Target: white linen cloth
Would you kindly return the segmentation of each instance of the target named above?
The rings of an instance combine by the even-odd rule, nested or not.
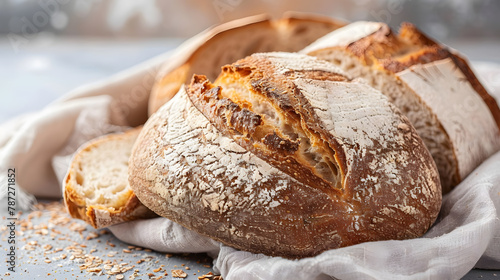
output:
[[[437,222],[424,237],[405,241],[385,241],[373,242],[327,251],[315,257],[296,260],[269,257],[236,250],[186,229],[164,218],[134,221],[109,227],[117,238],[129,243],[163,252],[206,252],[214,258],[214,269],[222,274],[225,279],[400,279],[458,279],[474,267],[500,270],[500,151],[486,161],[448,195],[444,197],[442,210]],[[81,144],[95,137],[142,123],[146,118],[148,95],[160,64],[169,57],[165,54],[100,82],[75,90],[37,113],[19,117],[0,126],[0,199],[5,200],[7,187],[7,168],[15,168],[18,186],[17,197],[18,207],[28,208],[34,196],[61,197],[61,183],[72,155]],[[488,63],[476,63],[477,72],[490,92],[500,101],[500,65]]]

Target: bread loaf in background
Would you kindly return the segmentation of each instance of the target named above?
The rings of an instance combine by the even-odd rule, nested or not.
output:
[[[435,164],[413,126],[385,96],[361,81],[353,79],[331,64],[305,55],[289,53],[256,54],[224,67],[218,79],[213,83],[204,75],[195,75],[189,87],[184,87],[167,103],[151,116],[135,143],[129,165],[130,186],[145,205],[157,213],[195,231],[239,249],[274,256],[297,258],[314,256],[326,250],[370,241],[414,238],[423,235],[435,221],[441,205],[441,189]]]
[[[101,228],[127,221],[143,218],[149,218],[157,215],[141,204],[129,186],[128,181],[128,162],[132,147],[141,129],[136,128],[123,133],[106,135],[84,144],[75,154],[63,183],[63,190],[64,201],[71,216],[85,221],[95,228]]]
[[[394,34],[386,24],[377,22],[356,22],[336,30],[318,40],[300,52],[334,63],[352,76],[365,78],[369,84],[383,93],[406,115],[417,130],[433,157],[439,170],[443,193],[447,193],[459,183],[483,161],[500,149],[500,111],[497,104],[480,83],[468,65],[467,61],[458,54],[428,38],[413,25],[408,23],[402,25],[398,34]]]
[[[284,14],[281,19],[273,20],[267,15],[262,15],[239,19],[216,26],[201,33],[189,40],[178,48],[172,55],[172,59],[166,62],[158,74],[150,96],[149,105],[149,113],[151,114],[176,94],[181,86],[189,82],[193,74],[204,74],[210,79],[215,79],[220,71],[220,67],[257,52],[282,51],[298,51],[322,36],[346,24],[345,22],[331,18],[305,13],[289,12]]]

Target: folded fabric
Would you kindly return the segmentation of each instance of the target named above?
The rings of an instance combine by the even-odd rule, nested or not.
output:
[[[214,258],[214,268],[222,274],[225,279],[338,279],[458,279],[474,267],[500,269],[500,153],[497,153],[479,167],[451,193],[444,197],[442,210],[437,222],[424,237],[410,240],[373,242],[327,251],[315,257],[296,260],[276,258],[235,250],[184,228],[164,218],[129,222],[110,227],[111,232],[124,242],[164,252],[206,252]],[[0,126],[0,199],[6,199],[7,168],[15,168],[18,185],[18,205],[27,209],[35,196],[60,198],[62,181],[72,155],[81,144],[95,137],[141,124],[147,119],[147,99],[158,68],[168,58],[166,54],[98,83],[78,89],[46,107],[40,112],[20,117]],[[480,77],[492,95],[500,96],[500,65],[488,63],[477,63],[477,69]]]
[[[7,183],[6,177],[8,168],[16,168],[16,181],[19,188],[16,194],[18,210],[27,210],[32,203],[35,195],[47,198],[61,198],[61,182],[68,166],[63,163],[68,163],[71,156],[81,144],[91,139],[104,134],[121,130],[127,127],[140,125],[147,120],[147,104],[150,91],[160,66],[170,57],[171,53],[166,53],[101,81],[81,87],[65,95],[60,99],[50,104],[40,112],[22,116],[0,125],[0,201],[6,199]],[[52,162],[55,156],[67,156],[66,160],[57,157],[53,167]]]

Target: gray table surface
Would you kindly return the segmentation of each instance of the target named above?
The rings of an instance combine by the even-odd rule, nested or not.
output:
[[[126,244],[117,239],[107,229],[95,229],[81,220],[73,219],[66,212],[62,201],[41,201],[35,210],[23,213],[17,217],[17,233],[15,238],[17,247],[15,272],[7,271],[7,267],[3,261],[0,270],[0,279],[95,279],[176,279],[172,270],[182,270],[186,275],[185,279],[195,279],[212,271],[212,259],[205,254],[173,254],[157,252],[149,249]],[[0,248],[7,250],[8,246],[5,242],[9,232],[2,227],[1,234],[2,243]]]
[[[0,41],[0,123],[24,113],[39,110],[52,101],[78,86],[102,79],[173,48],[182,41],[178,39],[151,39],[140,41],[129,40],[75,39],[60,39],[48,42],[35,42],[16,51],[8,40],[4,39]],[[31,216],[32,227],[25,230],[19,238],[24,239],[19,246],[25,248],[18,251],[18,272],[7,275],[6,266],[0,266],[0,279],[22,279],[26,277],[41,279],[117,279],[117,273],[109,274],[115,265],[123,269],[133,265],[135,267],[123,273],[125,280],[135,273],[138,279],[149,279],[148,273],[154,273],[155,277],[164,276],[160,279],[173,279],[171,269],[183,269],[187,274],[187,279],[198,279],[197,277],[212,270],[210,259],[205,254],[171,255],[130,247],[116,239],[107,231],[97,231],[77,220],[71,220],[64,224],[54,225],[49,211],[45,210]],[[479,41],[451,41],[446,43],[465,54],[472,60],[496,62],[500,64],[500,57],[497,52],[500,48],[500,41]],[[500,271],[478,270],[474,269],[462,279],[500,279]],[[100,266],[102,272],[92,273],[85,269],[81,270],[80,266],[85,264],[86,258],[104,262]],[[7,251],[5,221],[3,215],[1,227],[1,251]],[[20,218],[26,221],[31,213],[24,213]],[[75,235],[72,226],[77,228],[79,233]],[[76,259],[70,260],[71,255],[76,255]],[[54,230],[61,233],[53,235]],[[66,254],[66,258],[62,258],[62,254]],[[61,235],[65,238],[59,239]]]

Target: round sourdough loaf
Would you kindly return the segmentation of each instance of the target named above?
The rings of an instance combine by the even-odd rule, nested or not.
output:
[[[268,255],[295,258],[314,256],[326,250],[370,241],[414,238],[423,235],[435,221],[441,205],[441,189],[435,163],[411,124],[381,93],[362,82],[350,79],[332,64],[309,56],[289,53],[269,53],[253,55],[224,67],[219,77],[213,84],[204,76],[195,75],[189,87],[184,88],[149,119],[134,146],[129,165],[130,185],[142,203],[157,213],[195,231],[239,249]]]
[[[282,51],[298,51],[322,36],[346,24],[346,22],[313,14],[293,12],[286,12],[281,19],[272,20],[266,15],[259,15],[231,21],[211,28],[195,36],[182,45],[172,54],[172,58],[163,65],[156,78],[156,82],[153,87],[149,101],[149,115],[154,112],[177,93],[181,86],[189,82],[194,73],[203,73],[212,80],[216,78],[222,66],[257,52]]]

